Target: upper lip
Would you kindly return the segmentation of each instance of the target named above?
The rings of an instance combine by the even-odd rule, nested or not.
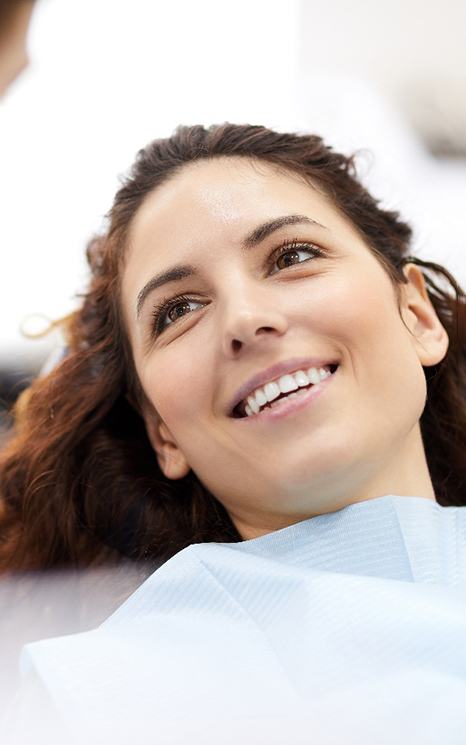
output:
[[[302,369],[304,371],[312,367],[320,368],[331,364],[337,364],[335,360],[310,357],[292,358],[275,364],[252,376],[241,385],[230,402],[229,412],[230,416],[237,405],[247,398],[247,396],[267,382],[274,380],[286,374],[295,372]]]

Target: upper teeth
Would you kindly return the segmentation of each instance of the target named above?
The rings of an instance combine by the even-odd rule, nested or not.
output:
[[[247,398],[247,402],[245,409],[247,416],[258,413],[265,404],[274,400],[284,393],[288,393],[309,385],[318,383],[331,375],[330,367],[326,366],[321,368],[312,367],[306,370],[299,370],[292,374],[287,374],[274,381],[268,382],[264,386],[253,391]]]

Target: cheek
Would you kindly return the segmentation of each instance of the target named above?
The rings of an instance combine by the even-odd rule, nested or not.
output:
[[[384,337],[387,320],[387,316],[397,311],[389,289],[378,276],[376,284],[371,276],[367,277],[363,272],[347,272],[341,273],[325,273],[295,296],[296,314],[309,326],[315,329],[318,335],[341,344],[350,352],[367,348]]]
[[[381,269],[374,273],[361,271],[349,272],[342,276],[334,277],[327,283],[325,295],[319,300],[324,307],[322,315],[329,333],[337,338],[342,338],[347,344],[350,350],[355,349],[367,350],[367,348],[374,346],[386,348],[389,329],[393,332],[400,333],[401,323],[392,286],[389,278],[380,274]]]
[[[154,360],[150,360],[140,377],[145,393],[158,413],[169,427],[173,428],[174,433],[185,425],[192,426],[192,422],[199,418],[199,413],[206,401],[209,385],[205,370],[198,360],[199,356],[175,347],[158,352]]]
[[[373,384],[378,387],[380,397],[380,385],[387,391],[399,385],[417,390],[424,379],[422,368],[416,355],[409,331],[404,325],[398,310],[395,292],[391,281],[377,266],[374,271],[363,270],[332,278],[326,285],[323,293],[316,292],[313,307],[308,304],[308,314],[317,323],[319,334],[337,342],[359,381],[365,385]]]
[[[339,307],[334,314],[334,322],[342,328],[343,342],[348,351],[357,382],[361,387],[361,401],[365,400],[381,419],[390,422],[396,420],[410,422],[419,418],[425,405],[426,389],[425,376],[409,331],[405,326],[398,310],[396,296],[388,279],[386,283],[352,284],[351,295],[346,305],[346,313]]]

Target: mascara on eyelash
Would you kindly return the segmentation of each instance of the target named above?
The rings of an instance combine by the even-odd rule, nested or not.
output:
[[[198,302],[190,297],[185,295],[181,295],[160,303],[154,307],[151,313],[153,321],[152,324],[152,328],[158,333],[161,331],[160,326],[164,313],[167,313],[180,302]]]
[[[308,242],[296,239],[291,242],[287,242],[283,244],[275,250],[269,258],[269,263],[273,263],[275,261],[283,255],[290,251],[296,250],[302,248],[310,250],[314,253],[315,256],[324,256],[324,251],[320,247],[315,244]],[[304,261],[299,263],[305,263]]]

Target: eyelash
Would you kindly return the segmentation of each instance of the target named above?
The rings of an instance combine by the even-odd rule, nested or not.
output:
[[[168,326],[162,326],[167,314],[178,305],[183,303],[200,302],[187,295],[179,295],[178,297],[163,301],[154,307],[152,311],[152,317],[151,330],[152,336],[157,336],[170,326],[177,322],[176,320],[171,322]],[[277,261],[282,255],[298,250],[308,250],[314,257],[320,257],[324,255],[324,251],[312,243],[295,240],[283,244],[272,252],[267,261],[267,266],[269,266]],[[307,262],[307,260],[290,266],[300,265]],[[284,269],[279,269],[275,274]],[[284,267],[287,269],[292,267]]]

